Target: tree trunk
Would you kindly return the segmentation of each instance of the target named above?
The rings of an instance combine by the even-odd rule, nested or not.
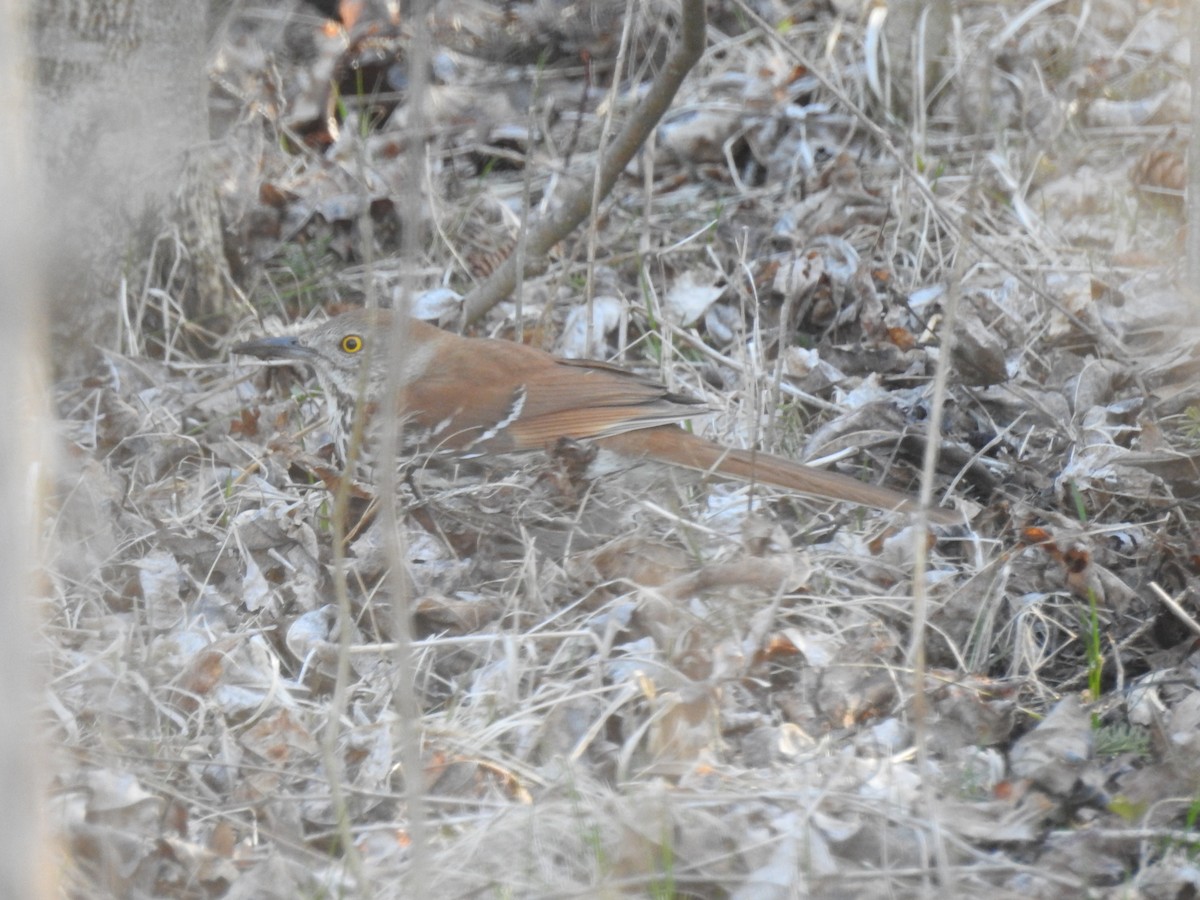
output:
[[[229,285],[217,199],[208,151],[206,4],[161,0],[39,0],[33,25],[35,68],[32,103],[36,148],[47,173],[47,227],[56,346],[81,351],[93,344],[118,348],[118,331],[124,318],[149,334],[223,310]],[[55,354],[59,365],[78,366],[88,353]],[[120,309],[122,278],[131,309]],[[142,349],[135,341],[119,349]]]

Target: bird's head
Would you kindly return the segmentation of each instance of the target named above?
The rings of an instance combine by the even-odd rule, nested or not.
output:
[[[357,398],[364,389],[369,397],[382,385],[386,376],[386,346],[393,317],[388,310],[356,310],[335,317],[294,334],[259,338],[235,345],[232,352],[268,361],[284,361],[307,364],[341,396],[351,399]]]

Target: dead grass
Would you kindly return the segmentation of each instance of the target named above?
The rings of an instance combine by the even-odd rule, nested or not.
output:
[[[1130,180],[1141,153],[1165,153],[1181,120],[1180,9],[1106,3],[1042,8],[980,3],[927,23],[928,105],[911,104],[905,39],[821,9],[786,24],[768,3],[769,32],[739,3],[713,3],[708,53],[648,149],[597,218],[593,334],[575,322],[589,261],[584,234],[556,246],[548,268],[478,326],[482,332],[629,361],[715,406],[712,433],[916,490],[935,364],[949,367],[935,492],[968,512],[971,527],[927,540],[899,519],[638,468],[588,483],[546,457],[465,469],[440,460],[416,468],[401,489],[406,566],[415,617],[414,683],[397,682],[382,522],[353,498],[345,569],[353,622],[336,615],[324,397],[298,377],[193,360],[170,300],[149,286],[129,297],[127,338],[89,378],[57,385],[65,460],[49,530],[55,549],[46,595],[47,699],[65,892],[72,896],[659,896],[663,897],[1188,896],[1194,891],[1200,782],[1200,672],[1185,619],[1195,619],[1195,370],[1188,290],[1177,283],[1179,211]],[[240,110],[226,138],[226,213],[247,262],[247,297],[265,317],[298,317],[398,288],[406,265],[433,293],[417,299],[453,319],[453,303],[516,238],[523,194],[542,210],[562,184],[590,176],[606,102],[603,64],[589,85],[576,66],[517,67],[439,49],[424,171],[405,171],[404,109],[361,140],[351,117],[328,149],[301,148],[298,114],[320,96],[322,57],[288,59],[279,33],[252,17],[232,24],[218,72]],[[636,5],[630,70],[649,78],[672,29],[668,4]],[[424,258],[400,262],[396,194],[413,177],[421,183]],[[415,734],[423,762],[422,829],[415,829],[398,746]],[[873,94],[874,36],[889,44],[892,98]],[[916,553],[927,552],[922,636],[913,640]],[[341,704],[332,703],[340,653],[350,668]],[[413,691],[421,719],[400,718],[398,694]],[[333,784],[321,742],[336,727]]]

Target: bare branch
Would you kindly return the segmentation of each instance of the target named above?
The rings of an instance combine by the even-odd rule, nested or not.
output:
[[[682,0],[680,36],[657,79],[607,151],[603,152],[596,181],[581,184],[564,198],[562,203],[544,219],[534,225],[527,238],[524,275],[537,274],[545,269],[545,256],[553,246],[567,236],[594,211],[593,194],[599,199],[607,196],[630,161],[646,141],[669,107],[685,77],[701,57],[705,45],[706,19],[703,0]],[[462,314],[466,323],[474,322],[513,291],[518,281],[518,257],[510,256],[494,273],[465,297]]]

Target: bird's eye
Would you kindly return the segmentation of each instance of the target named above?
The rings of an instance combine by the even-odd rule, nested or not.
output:
[[[341,350],[349,354],[354,354],[360,352],[364,345],[363,339],[359,335],[351,334],[343,337],[340,343]]]

